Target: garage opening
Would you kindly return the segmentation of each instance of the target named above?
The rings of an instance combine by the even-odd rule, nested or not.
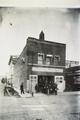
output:
[[[38,76],[38,83],[37,92],[46,93],[46,94],[50,94],[54,93],[54,76]]]

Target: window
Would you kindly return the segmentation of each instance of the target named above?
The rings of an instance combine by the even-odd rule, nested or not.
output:
[[[59,55],[55,55],[54,58],[54,65],[58,65],[60,60],[60,56]]]
[[[74,84],[79,84],[80,86],[80,76],[75,76],[74,79]]]
[[[46,57],[46,64],[49,65],[50,65],[51,61],[51,58],[50,57]]]
[[[43,64],[43,59],[44,55],[42,53],[38,53],[38,64]]]
[[[51,64],[51,60],[53,56],[49,54],[47,54],[46,57],[46,64],[49,65]]]

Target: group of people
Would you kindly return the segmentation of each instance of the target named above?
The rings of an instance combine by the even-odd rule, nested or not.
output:
[[[23,81],[20,85],[20,90],[21,94],[22,94],[26,93],[24,91],[24,86]],[[58,84],[54,84],[54,92],[57,96],[57,89],[58,91],[57,85]],[[6,85],[4,88],[4,96],[6,93]],[[35,86],[35,90],[38,91],[38,86]],[[31,92],[32,96],[34,96],[34,94],[35,93]],[[50,94],[48,93],[50,92],[48,88],[47,91],[48,89],[47,93]]]
[[[40,84],[36,84],[35,88],[36,92],[39,92],[47,94],[53,94],[57,95],[58,89],[58,87],[56,83],[48,83],[46,84],[42,83]]]

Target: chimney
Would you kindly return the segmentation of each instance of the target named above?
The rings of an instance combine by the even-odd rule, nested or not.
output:
[[[42,30],[41,33],[39,35],[39,40],[43,41],[45,39],[44,36],[44,32]]]

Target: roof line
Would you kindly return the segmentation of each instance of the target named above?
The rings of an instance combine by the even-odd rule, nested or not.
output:
[[[45,42],[51,44],[56,43],[54,44],[58,44],[67,45],[63,43],[56,42],[45,40],[43,40],[43,41],[33,37],[28,37],[27,40],[31,40],[39,42],[43,42],[41,43]]]

